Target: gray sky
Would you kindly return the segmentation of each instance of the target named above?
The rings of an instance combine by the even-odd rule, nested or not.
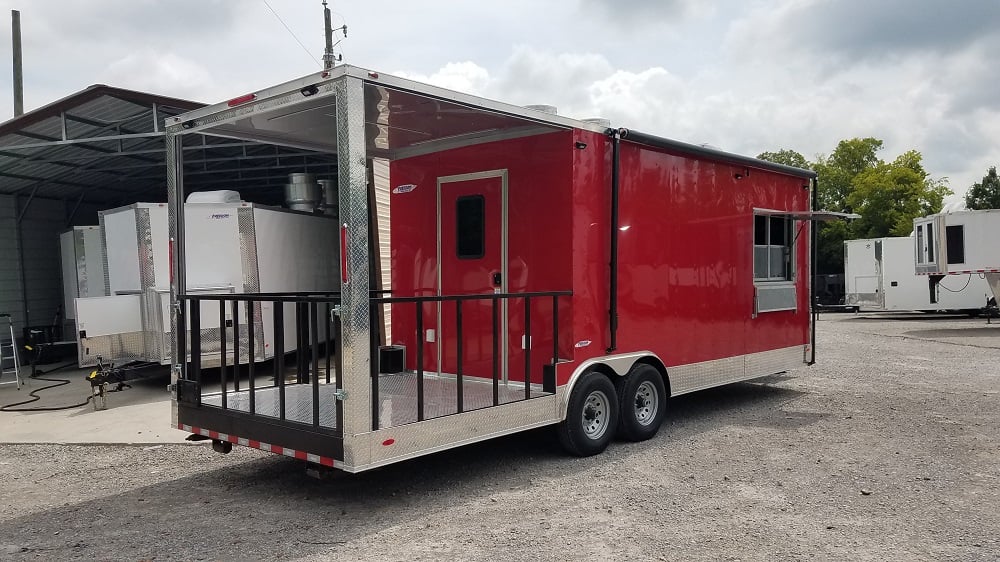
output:
[[[331,1],[335,25],[348,24],[349,35],[339,48],[347,63],[517,104],[541,103],[559,106],[560,113],[574,117],[607,117],[620,126],[749,155],[789,147],[810,158],[830,152],[841,138],[875,136],[886,141],[881,157],[888,160],[911,148],[923,153],[927,169],[961,194],[992,165],[1000,165],[1000,27],[1000,1],[991,0],[587,0],[479,2],[447,0],[401,1]],[[269,0],[271,6],[312,53],[310,57],[260,0],[0,0],[2,7],[21,11],[25,72],[25,106],[28,111],[97,82],[211,103],[308,74],[318,68],[323,43],[321,0]],[[0,90],[0,120],[12,117],[11,75],[7,61]],[[10,61],[10,25],[4,25],[2,44]]]

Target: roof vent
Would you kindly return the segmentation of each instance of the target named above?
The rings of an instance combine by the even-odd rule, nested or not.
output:
[[[581,120],[584,122],[594,124],[604,128],[611,128],[611,120],[606,118],[596,117],[594,118],[586,118]]]
[[[238,203],[242,201],[239,192],[232,190],[216,190],[212,191],[192,192],[187,198],[186,203],[203,203],[215,204],[226,203]]]
[[[559,114],[556,106],[541,104],[536,104],[532,105],[525,105],[524,108],[545,113],[555,115]]]

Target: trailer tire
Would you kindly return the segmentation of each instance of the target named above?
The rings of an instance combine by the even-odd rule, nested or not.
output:
[[[608,377],[598,371],[590,371],[583,374],[574,386],[568,402],[566,418],[557,427],[557,434],[564,450],[573,455],[583,457],[595,455],[604,451],[616,434],[619,418],[618,408],[619,402],[615,386]]]
[[[640,363],[635,365],[625,377],[620,380],[618,387],[621,420],[619,426],[619,436],[630,441],[642,441],[650,439],[658,432],[666,413],[666,388],[660,371],[648,364]]]

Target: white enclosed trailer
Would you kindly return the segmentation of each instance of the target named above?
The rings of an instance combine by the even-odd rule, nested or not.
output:
[[[338,270],[338,252],[336,217],[239,202],[187,203],[188,227],[186,234],[187,291],[192,294],[298,292],[324,291],[338,284]],[[170,290],[171,247],[167,229],[167,205],[159,203],[138,203],[100,213],[107,255],[108,296],[76,299],[80,366],[96,365],[99,356],[108,361],[147,361],[166,365],[171,363]],[[232,329],[234,322],[232,310],[220,311],[217,303],[203,303],[202,326],[202,360],[209,365],[220,361],[220,325]],[[261,361],[273,357],[272,305],[264,303],[253,310],[253,361]],[[247,310],[241,309],[236,320],[242,342],[249,342]],[[290,332],[296,319],[293,308],[282,317]],[[248,344],[240,348],[240,363],[250,360]],[[325,248],[326,259],[316,259],[316,247]],[[287,352],[296,349],[293,341],[283,347]]]
[[[845,304],[862,310],[873,311],[916,311],[977,310],[985,306],[990,290],[982,275],[971,273],[942,282],[935,287],[933,300],[927,285],[926,278],[915,273],[915,237],[890,237],[886,238],[845,240],[845,281],[846,285]]]
[[[104,248],[101,237],[101,230],[99,226],[78,226],[60,234],[60,240],[64,298],[64,318],[69,321],[76,318],[74,300],[79,297],[105,296],[108,292],[105,265]]]
[[[959,211],[935,214],[913,220],[916,240],[916,259],[915,270],[918,275],[928,275],[930,291],[943,280],[945,275],[959,275],[972,274],[984,277],[991,289],[995,299],[1000,293],[1000,217],[1000,210]]]

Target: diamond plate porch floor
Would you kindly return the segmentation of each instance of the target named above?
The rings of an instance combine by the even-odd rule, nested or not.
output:
[[[415,373],[402,373],[393,375],[382,375],[379,380],[380,427],[392,427],[417,421],[417,378]],[[424,418],[429,419],[457,413],[457,386],[455,378],[424,374]],[[309,424],[313,423],[312,386],[307,384],[285,384],[285,416],[288,420]],[[463,379],[463,410],[467,411],[493,406],[493,386],[491,380],[471,377]],[[336,428],[336,410],[335,385],[322,382],[319,386],[319,425],[326,428]],[[275,418],[279,418],[279,389],[273,386],[255,389],[254,414]],[[226,392],[227,409],[250,413],[249,390]],[[524,400],[524,390],[521,384],[499,385],[499,404]],[[222,407],[222,393],[213,393],[202,396],[202,405]],[[547,394],[532,386],[531,397],[536,398]]]

